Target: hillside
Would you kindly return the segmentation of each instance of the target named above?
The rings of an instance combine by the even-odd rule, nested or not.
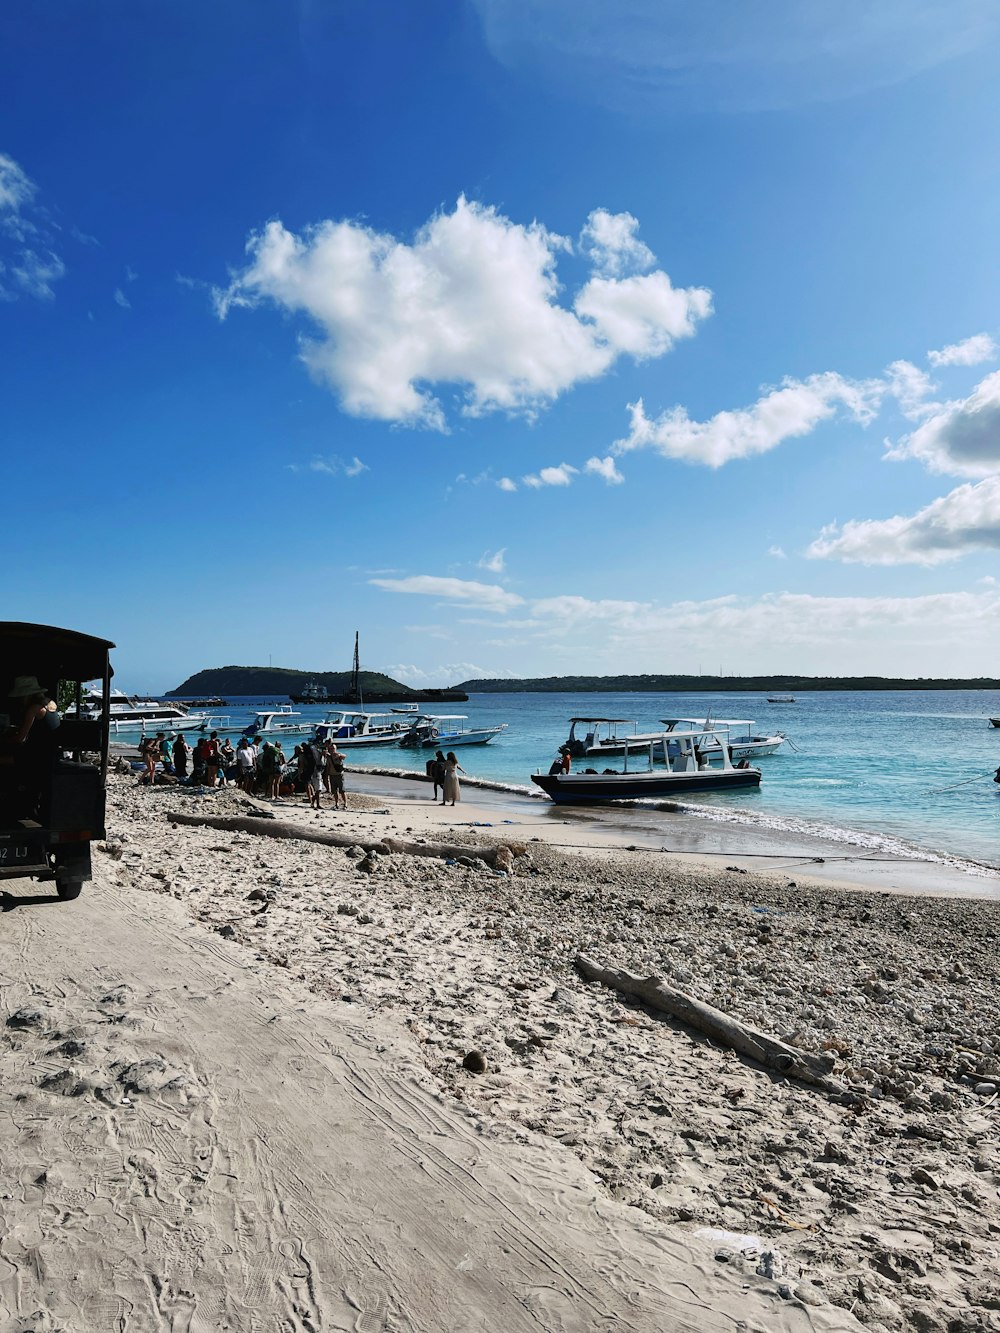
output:
[[[167,694],[176,697],[285,696],[299,694],[309,682],[325,687],[331,700],[355,701],[351,693],[351,675],[350,671],[332,672],[309,672],[286,668],[229,665],[223,667],[204,669],[190,676]],[[358,679],[365,702],[375,703],[435,701],[462,701],[468,696],[458,688],[415,690],[379,672],[361,671]]]
[[[792,694],[809,691],[836,691],[1000,689],[1000,680],[989,678],[910,679],[879,677],[812,677],[793,675],[759,676],[622,675],[618,676],[574,676],[509,679],[474,679],[463,682],[457,688],[472,694],[486,693],[613,692],[659,692],[672,693],[695,692],[771,693]]]

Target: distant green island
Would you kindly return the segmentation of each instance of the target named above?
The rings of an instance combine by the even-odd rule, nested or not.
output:
[[[362,671],[359,676],[359,696],[369,703],[422,702],[462,702],[471,694],[510,693],[583,693],[587,692],[652,693],[760,693],[790,695],[812,691],[1000,690],[1000,678],[968,678],[814,677],[797,675],[745,676],[663,675],[576,676],[470,679],[456,686],[415,690],[380,672]],[[248,696],[298,696],[311,684],[325,689],[330,702],[358,703],[350,672],[309,672],[287,668],[244,666],[227,666],[200,670],[167,693],[177,697]]]
[[[324,688],[329,702],[357,703],[362,699],[367,703],[426,702],[462,702],[468,695],[459,687],[415,690],[379,672],[361,671],[358,678],[358,691],[352,690],[352,672],[309,672],[287,668],[230,665],[202,670],[192,675],[167,694],[171,697],[281,696],[298,697],[308,687]]]
[[[470,694],[498,693],[613,692],[673,693],[696,692],[766,693],[788,695],[810,691],[888,691],[1000,689],[1000,680],[992,678],[895,678],[871,676],[857,677],[813,677],[796,675],[752,676],[652,675],[619,675],[615,676],[573,676],[507,679],[496,678],[465,680],[457,688]]]

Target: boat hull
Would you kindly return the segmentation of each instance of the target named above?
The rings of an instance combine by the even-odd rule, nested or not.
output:
[[[533,774],[532,779],[555,803],[605,803],[618,801],[667,797],[677,794],[705,790],[749,789],[759,786],[761,779],[760,770],[749,767],[744,769],[720,769],[673,773],[660,771],[620,774]]]
[[[443,733],[433,738],[424,738],[421,742],[422,748],[449,750],[458,746],[484,744],[488,742],[505,729],[505,725],[495,727],[472,730],[466,732],[449,734]]]

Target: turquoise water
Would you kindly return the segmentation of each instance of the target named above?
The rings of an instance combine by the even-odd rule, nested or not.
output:
[[[1000,691],[923,691],[919,692],[827,692],[797,695],[795,704],[768,704],[763,696],[726,694],[501,694],[476,696],[453,710],[468,713],[470,725],[508,722],[508,730],[487,745],[463,748],[458,757],[469,775],[522,787],[529,786],[532,770],[545,771],[568,732],[569,716],[592,714],[636,719],[640,730],[656,730],[658,719],[672,715],[754,717],[761,731],[784,731],[794,745],[758,761],[763,777],[759,791],[687,795],[682,804],[707,814],[829,834],[842,827],[878,847],[895,838],[935,852],[1000,866],[1000,786],[991,779],[1000,762],[1000,730],[989,727],[988,716],[1000,716]],[[423,770],[429,752],[392,749],[353,752],[351,760],[361,765]],[[232,700],[228,710],[232,724],[249,719],[262,700]],[[301,706],[302,717],[321,719],[326,708]]]

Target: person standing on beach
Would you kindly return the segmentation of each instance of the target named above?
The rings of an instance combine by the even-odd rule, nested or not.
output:
[[[439,788],[443,797],[446,761],[444,754],[441,750],[437,750],[434,758],[428,762],[426,770],[433,784],[432,800],[437,801]]]
[[[441,804],[445,805],[450,800],[452,807],[461,799],[459,780],[457,774],[466,772],[462,768],[453,752],[448,752],[444,762],[443,797]]]
[[[155,781],[156,768],[160,758],[159,744],[156,737],[147,737],[140,744],[142,756],[145,764],[145,782],[152,787]]]
[[[337,749],[334,741],[330,740],[326,749],[324,775],[328,790],[334,799],[334,810],[341,806],[346,811],[347,805],[344,784],[344,754]]]
[[[183,733],[178,733],[173,743],[173,763],[175,776],[181,781],[185,779],[187,775],[189,748]]]
[[[239,788],[248,794],[252,794],[255,780],[255,755],[246,737],[241,737],[237,745],[235,762],[236,766],[237,784]]]
[[[307,785],[306,791],[310,806],[317,811],[321,809],[320,798],[324,790],[323,778],[325,763],[324,755],[318,743],[313,741],[303,747],[303,753],[308,768]]]

